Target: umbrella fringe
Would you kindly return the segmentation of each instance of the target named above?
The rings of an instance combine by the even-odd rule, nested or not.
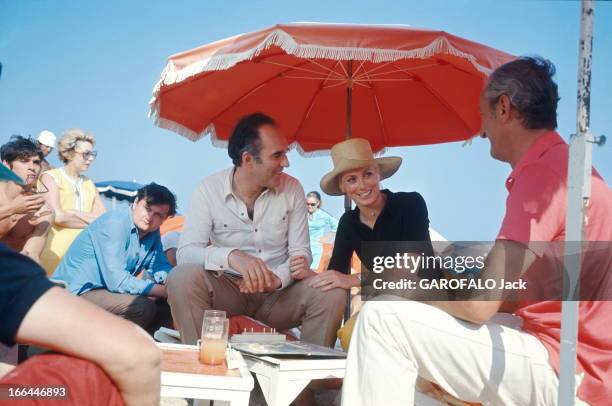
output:
[[[207,136],[210,136],[212,145],[219,148],[227,148],[228,142],[227,140],[220,139],[217,137],[215,128],[213,124],[209,125],[205,130],[199,133],[169,119],[160,118],[154,110],[153,115],[155,118],[155,123],[158,127],[169,130],[182,136],[194,142],[195,142]]]
[[[169,130],[182,136],[194,142],[198,140],[204,136],[204,134],[200,134],[180,124],[168,119],[160,118],[157,110],[153,110],[155,111],[150,112],[150,116],[155,116],[155,125],[161,128]]]
[[[273,46],[278,46],[288,54],[303,58],[343,60],[368,60],[376,63],[394,61],[402,59],[423,59],[441,53],[445,53],[466,59],[479,71],[487,76],[492,70],[479,64],[475,57],[456,48],[443,36],[438,37],[425,47],[412,50],[402,50],[367,48],[335,47],[312,45],[303,45],[296,43],[294,39],[284,31],[278,29],[271,32],[259,45],[246,51],[238,53],[223,55],[215,55],[193,63],[177,71],[172,61],[168,62],[161,74],[161,78],[155,86],[152,98],[156,99],[162,85],[169,85],[177,83],[205,71],[212,71],[229,69],[238,63],[256,58],[261,52]]]
[[[213,124],[209,125],[205,130],[200,133],[198,133],[186,127],[171,120],[160,118],[155,114],[155,123],[158,127],[169,130],[186,138],[194,142],[206,137],[207,135],[210,136],[212,146],[219,148],[227,149],[228,141],[218,138]],[[295,141],[288,146],[289,150],[295,149],[303,158],[329,156],[331,151],[329,149],[325,150],[305,151],[297,141]],[[373,152],[376,157],[384,155],[389,148],[384,148],[379,151]]]
[[[225,55],[216,55],[193,63],[177,71],[173,61],[169,61],[162,71],[160,79],[154,87],[152,97],[149,103],[149,117],[154,117],[156,125],[177,133],[195,142],[210,132],[213,145],[224,147],[228,144],[224,141],[217,139],[212,122],[203,132],[198,133],[176,122],[160,117],[159,93],[162,87],[178,83],[188,78],[203,72],[228,69],[241,62],[255,58],[261,53],[272,46],[278,46],[289,54],[303,58],[318,59],[351,60],[369,60],[375,63],[393,61],[403,59],[423,59],[441,53],[445,53],[466,59],[479,71],[486,75],[490,74],[491,69],[478,64],[475,57],[456,48],[443,36],[438,37],[425,47],[407,51],[388,49],[341,47],[334,47],[311,45],[300,45],[288,34],[282,30],[276,29],[269,34],[259,45],[246,51],[238,53]],[[304,156],[317,156],[320,151],[306,152],[300,149],[300,154]]]

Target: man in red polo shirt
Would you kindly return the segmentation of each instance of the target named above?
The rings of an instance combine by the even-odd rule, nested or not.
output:
[[[417,379],[422,378],[437,384],[450,394],[465,401],[498,405],[552,405],[557,404],[561,314],[561,301],[520,302],[511,309],[501,300],[484,301],[436,302],[377,301],[367,303],[361,313],[351,342],[343,391],[343,405],[413,405]],[[568,146],[556,132],[557,84],[552,80],[555,70],[550,62],[541,58],[519,58],[500,67],[490,76],[481,98],[482,136],[489,139],[493,158],[509,163],[513,170],[506,183],[509,193],[506,204],[506,213],[495,244],[487,258],[484,271],[496,275],[506,275],[510,272],[524,272],[542,261],[547,250],[554,250],[554,242],[565,240]],[[612,312],[612,301],[581,301],[580,306],[576,400],[593,406],[608,404],[612,396],[612,334],[606,325]],[[596,252],[597,267],[589,266],[594,258],[585,258],[582,279],[593,285],[592,278],[598,278],[602,290],[610,292],[612,265],[612,192],[594,168],[591,177],[591,197],[588,204],[585,240],[603,242],[605,249]],[[543,278],[529,280],[544,285]],[[501,311],[514,312],[501,318]],[[545,290],[549,286],[535,286]]]

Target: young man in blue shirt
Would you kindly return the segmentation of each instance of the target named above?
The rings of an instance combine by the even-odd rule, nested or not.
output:
[[[176,213],[176,198],[166,187],[152,183],[138,190],[137,198],[131,207],[110,211],[100,217],[91,224],[76,238],[53,275],[52,279],[65,282],[70,292],[94,303],[112,313],[130,320],[151,332],[169,320],[170,314],[166,299],[165,280],[172,267],[167,260],[162,247],[159,229],[164,220]]]

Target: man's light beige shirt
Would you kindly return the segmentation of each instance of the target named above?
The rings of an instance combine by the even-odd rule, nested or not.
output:
[[[228,255],[236,249],[261,258],[272,272],[280,278],[283,289],[292,282],[289,266],[289,258],[293,256],[304,255],[310,264],[311,258],[305,196],[304,191],[298,180],[283,173],[278,187],[265,190],[255,201],[253,221],[249,218],[246,205],[232,192],[232,182],[234,169],[230,168],[211,175],[201,181],[192,199],[190,210],[186,217],[184,229],[181,235],[177,257],[178,264],[195,263],[203,266],[208,270],[221,271],[238,274],[228,265]]]

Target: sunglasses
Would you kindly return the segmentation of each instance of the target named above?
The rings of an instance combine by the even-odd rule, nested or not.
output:
[[[315,207],[319,204],[315,203],[307,203],[308,206],[313,207]]]
[[[74,152],[82,156],[84,160],[87,160],[91,158],[94,159],[97,157],[97,151],[84,152],[80,152],[76,151]]]
[[[23,185],[22,188],[23,193],[28,194],[41,194],[46,193],[49,191],[45,184],[41,182],[35,182],[37,183],[27,185]]]

